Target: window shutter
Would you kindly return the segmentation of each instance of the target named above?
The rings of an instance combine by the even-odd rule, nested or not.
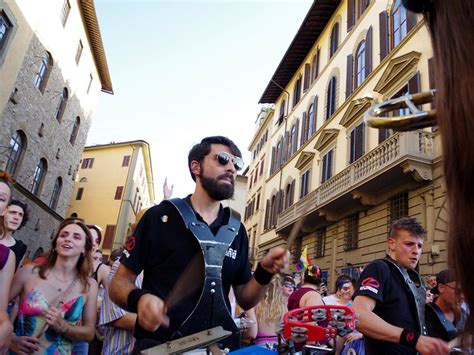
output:
[[[418,71],[408,82],[408,93],[411,94],[418,93],[420,90],[420,74]]]
[[[319,74],[319,70],[320,56],[320,48],[318,48],[316,54],[317,57],[316,62],[315,69],[313,69],[314,73],[313,78],[316,79]]]
[[[311,137],[317,130],[317,118],[318,100],[318,96],[316,95],[313,102],[313,119],[314,121],[312,126],[313,128],[313,132],[311,132]]]
[[[370,73],[371,73],[372,69],[372,42],[373,32],[372,25],[367,31],[365,47],[365,77],[367,78]]]
[[[271,164],[270,173],[272,174],[274,172],[276,164],[276,148],[274,147],[272,147],[272,155]]]
[[[266,202],[265,214],[264,225],[264,229],[266,230],[268,229],[269,221],[270,206],[270,202],[268,199]]]
[[[434,58],[429,58],[428,61],[429,80],[429,88],[431,89],[435,89],[435,81],[434,62]],[[431,104],[431,109],[435,108],[435,103],[434,100]]]
[[[289,139],[289,133],[290,132],[286,131],[284,136],[282,148],[282,157],[280,165],[284,164],[290,156],[289,151],[290,144]]]
[[[355,158],[355,145],[356,129],[353,129],[350,134],[350,156],[349,163],[350,163],[354,162]]]
[[[299,129],[299,119],[297,119],[295,123],[296,128],[295,133],[295,137],[293,141],[295,144],[295,146],[293,147],[295,154],[298,149],[298,145]]]
[[[310,84],[311,74],[311,65],[308,63],[306,63],[305,66],[304,83],[303,92],[304,90],[304,92],[308,90]]]
[[[434,63],[434,59],[433,57],[428,59],[429,80],[429,88],[431,89],[435,89],[435,82]]]
[[[295,180],[293,180],[291,184],[290,191],[289,204],[290,206],[293,205],[294,201],[295,183]]]
[[[306,125],[307,127],[306,121],[307,119],[306,112],[303,112],[302,122],[301,127],[301,142],[300,146],[304,144],[306,141]]]
[[[417,15],[413,12],[406,10],[407,20],[407,32],[408,32],[416,26],[417,22]]]
[[[380,34],[380,58],[381,62],[388,54],[389,50],[389,40],[388,19],[388,12],[384,11],[379,14],[379,20],[380,28],[379,26]]]
[[[355,0],[350,0],[348,1],[347,16],[347,32],[349,32],[352,28],[354,26],[355,20]]]
[[[347,68],[346,87],[346,99],[352,94],[353,88],[353,55],[351,54],[347,56]]]
[[[364,153],[365,148],[364,139],[364,130],[365,124],[363,123],[356,128],[356,155],[355,159],[357,159],[361,157]]]
[[[332,174],[332,168],[333,156],[334,150],[332,149],[328,152],[328,156],[327,173],[327,179],[331,178]]]

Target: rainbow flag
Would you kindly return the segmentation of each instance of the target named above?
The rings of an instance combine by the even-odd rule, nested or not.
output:
[[[300,257],[299,261],[296,266],[297,270],[303,270],[307,268],[311,263],[309,258],[307,254],[307,247],[306,245]]]

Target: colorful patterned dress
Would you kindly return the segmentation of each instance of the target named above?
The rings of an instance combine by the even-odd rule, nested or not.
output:
[[[44,315],[49,306],[48,302],[39,290],[32,289],[28,292],[19,305],[18,316],[15,328],[15,334],[18,336],[35,336],[39,338],[42,354],[61,355],[72,353],[72,341],[63,335],[58,333],[50,327],[45,328],[46,320]],[[82,319],[82,313],[84,305],[84,297],[81,295],[68,301],[60,306],[59,309],[62,314],[64,319],[72,326],[79,325]]]

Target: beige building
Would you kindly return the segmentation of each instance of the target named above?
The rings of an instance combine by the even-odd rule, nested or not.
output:
[[[399,133],[369,128],[363,118],[365,111],[377,102],[409,93],[428,90],[432,87],[430,73],[432,52],[429,35],[421,17],[405,11],[400,0],[379,1],[371,0],[334,1],[314,2],[260,99],[260,104],[267,104],[257,120],[256,131],[249,147],[253,159],[249,168],[246,225],[250,233],[251,247],[262,253],[270,247],[283,244],[297,220],[304,218],[302,230],[292,248],[293,263],[297,261],[303,248],[307,246],[311,260],[319,265],[331,284],[341,272],[357,276],[358,267],[385,255],[387,233],[391,221],[402,216],[415,216],[428,231],[420,263],[420,272],[424,275],[439,271],[446,266],[446,221],[445,196],[440,157],[440,139],[436,130],[429,129]]]
[[[95,224],[104,229],[102,245],[104,255],[109,255],[112,250],[121,246],[124,242],[130,225],[135,222],[135,217],[139,211],[152,205],[154,200],[153,175],[150,154],[149,144],[141,140],[92,146],[85,147],[82,157],[81,164],[76,177],[67,215],[75,215],[83,219],[89,224]]]
[[[73,185],[73,177],[79,163],[89,129],[101,92],[114,93],[93,1],[52,0],[46,1],[16,0],[0,0],[0,147],[0,170],[6,171],[15,178],[14,198],[27,202],[31,210],[29,222],[14,235],[28,245],[27,257],[33,258],[48,248],[53,234],[66,213]]]

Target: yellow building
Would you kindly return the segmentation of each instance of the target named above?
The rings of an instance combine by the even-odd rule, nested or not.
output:
[[[367,127],[363,119],[365,111],[375,103],[409,93],[428,90],[432,87],[430,73],[432,52],[429,35],[421,17],[405,11],[400,0],[379,1],[371,0],[334,1],[314,2],[258,102],[266,105],[257,121],[256,132],[249,146],[253,159],[250,165],[245,224],[249,231],[251,248],[258,248],[260,255],[270,247],[283,244],[296,221],[304,217],[303,227],[291,250],[295,263],[306,245],[311,260],[319,265],[331,283],[341,272],[357,276],[358,267],[385,255],[388,229],[392,220],[405,215],[416,217],[427,230],[419,271],[424,275],[439,271],[446,266],[446,217],[444,184],[442,177],[439,136],[435,129],[397,133],[390,130],[378,130]]]
[[[104,255],[110,255],[111,250],[119,247],[124,243],[130,224],[134,223],[136,214],[142,209],[150,207],[154,202],[153,174],[151,162],[149,144],[142,140],[100,145],[85,147],[79,169],[76,177],[67,215],[75,215],[84,219],[89,224],[99,225],[104,230],[102,245]]]

